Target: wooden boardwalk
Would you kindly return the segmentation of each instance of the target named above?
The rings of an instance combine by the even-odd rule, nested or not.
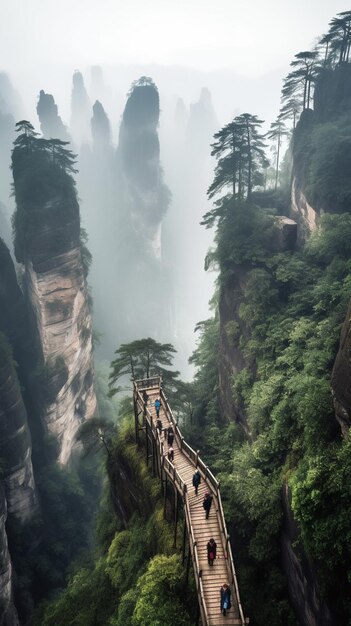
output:
[[[189,545],[198,595],[202,626],[243,626],[250,621],[244,618],[240,600],[235,570],[229,539],[226,529],[218,482],[199,456],[185,441],[173,417],[171,409],[161,388],[159,378],[134,381],[134,406],[136,419],[140,425],[140,415],[147,428],[146,438],[150,433],[152,437],[152,457],[159,476],[166,475],[172,482],[183,500]],[[161,401],[160,418],[163,429],[172,425],[175,434],[173,446],[174,450],[174,463],[169,462],[167,457],[168,447],[164,434],[160,434],[156,427],[156,411],[154,403],[158,397]],[[225,581],[230,585],[232,606],[225,617],[220,612],[220,588]],[[217,543],[217,557],[212,567],[207,562],[207,543],[212,536]],[[211,492],[213,500],[208,520],[205,519],[205,512],[202,505],[205,492]],[[196,467],[201,472],[201,482],[196,496],[192,483],[192,478]],[[145,407],[143,395],[144,389],[148,395],[148,401]]]

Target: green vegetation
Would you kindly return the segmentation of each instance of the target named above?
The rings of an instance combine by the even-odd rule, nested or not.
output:
[[[135,379],[149,378],[154,375],[161,375],[166,383],[170,384],[180,374],[167,368],[172,367],[173,357],[176,351],[171,343],[162,344],[150,338],[133,341],[127,344],[123,344],[115,351],[116,357],[111,364],[110,383],[110,395],[113,396],[121,389],[113,387],[118,379],[129,374]]]
[[[351,203],[351,186],[349,174],[351,163],[351,121],[349,115],[342,115],[328,122],[318,123],[318,119],[312,118],[309,122],[304,124],[297,136],[294,151],[294,157],[299,161],[299,171],[303,172],[306,197],[312,206],[338,212],[348,211]]]
[[[117,519],[113,510],[111,499],[105,491],[104,505],[98,516],[96,538],[97,542],[95,564],[87,563],[78,567],[70,576],[67,589],[53,601],[43,603],[36,613],[33,623],[42,626],[53,626],[59,624],[89,626],[126,626],[153,626],[167,624],[175,626],[190,626],[193,622],[189,616],[187,607],[192,597],[192,591],[184,589],[184,571],[178,555],[173,553],[173,529],[163,518],[163,506],[160,500],[160,487],[158,479],[152,477],[133,441],[134,430],[132,422],[126,420],[120,427],[118,438],[114,440],[112,456],[108,463],[110,480],[114,480],[116,462],[127,468],[134,486],[140,485],[140,513],[134,512],[126,530],[116,527]]]
[[[245,610],[257,624],[295,624],[287,599],[287,592],[280,564],[279,536],[282,522],[281,491],[286,483],[291,488],[292,510],[300,528],[303,547],[317,571],[322,596],[334,610],[341,624],[351,615],[347,591],[350,568],[350,547],[351,466],[349,458],[350,440],[342,441],[333,412],[330,387],[330,375],[338,347],[340,330],[351,292],[351,214],[323,215],[320,228],[299,252],[271,253],[270,244],[274,217],[257,207],[237,205],[218,226],[215,259],[219,267],[219,300],[232,286],[232,278],[245,266],[245,287],[236,294],[240,301],[239,316],[222,329],[244,357],[246,366],[233,380],[232,395],[235,403],[245,416],[252,441],[243,443],[243,433],[237,425],[223,426],[219,407],[219,390],[225,394],[218,377],[218,369],[223,355],[220,351],[217,317],[201,325],[201,340],[192,360],[198,368],[195,382],[194,397],[196,426],[189,432],[203,447],[203,453],[220,473],[228,523],[232,530]],[[266,612],[267,605],[276,607],[276,615]],[[336,578],[330,576],[330,571],[337,572]]]

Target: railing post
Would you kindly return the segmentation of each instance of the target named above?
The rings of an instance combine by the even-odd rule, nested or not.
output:
[[[156,476],[156,444],[155,439],[152,432],[152,464],[153,476]]]
[[[139,446],[139,425],[138,410],[136,397],[135,390],[134,388],[133,399],[134,412],[135,420],[135,440],[137,445]]]
[[[183,534],[182,553],[182,564],[184,567],[185,555],[186,541],[187,537],[187,533],[186,516],[184,515]]]
[[[178,491],[175,484],[174,483],[175,495],[175,503],[174,501],[175,506],[174,517],[174,542],[173,547],[176,548],[177,540],[177,536],[178,516]]]
[[[148,428],[148,422],[146,419],[146,426],[145,430],[146,440],[146,460],[147,466],[148,468],[149,458],[149,445]]]
[[[226,538],[226,543],[225,545],[226,549],[225,558],[228,559],[228,544],[230,536],[227,533]]]
[[[164,519],[166,519],[166,513],[167,495],[167,473],[165,472],[164,490],[164,500],[163,504],[164,514]]]
[[[186,585],[188,585],[189,579],[190,563],[191,557],[191,553],[190,542],[191,538],[192,537],[188,536],[188,553],[187,558],[186,577]]]
[[[195,626],[199,626],[200,612],[200,604],[198,601],[197,606],[196,617],[195,622]]]
[[[195,466],[197,469],[198,464],[199,450],[196,451],[195,462]]]

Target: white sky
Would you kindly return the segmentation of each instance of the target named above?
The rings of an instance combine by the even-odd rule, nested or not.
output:
[[[289,64],[292,57],[296,52],[310,47],[314,38],[326,31],[329,20],[338,12],[349,9],[348,3],[340,0],[124,0],[0,0],[0,69],[9,70],[31,68],[44,62],[52,65],[69,63],[74,67],[91,64],[109,64],[150,63],[173,64],[202,69],[230,68],[245,74],[256,74]]]
[[[350,8],[345,0],[127,0],[0,0],[0,70],[9,73],[13,84],[21,95],[22,103],[20,115],[37,124],[35,108],[40,88],[53,95],[64,122],[69,123],[72,76],[74,69],[82,70],[88,90],[90,83],[90,65],[101,65],[112,95],[109,102],[105,97],[103,104],[110,118],[115,134],[118,130],[118,123],[131,82],[144,74],[151,76],[159,88],[161,99],[161,127],[170,101],[180,95],[187,105],[197,99],[203,85],[211,90],[219,127],[240,112],[247,111],[255,113],[269,124],[278,114],[282,80],[289,70],[289,64],[297,52],[311,48],[316,39],[327,30],[329,21],[339,12]]]

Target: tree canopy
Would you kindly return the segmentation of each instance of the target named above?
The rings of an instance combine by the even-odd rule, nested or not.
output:
[[[110,396],[112,396],[121,389],[114,386],[119,379],[130,374],[133,379],[144,378],[148,378],[154,375],[161,374],[166,383],[170,383],[178,376],[179,372],[173,371],[167,368],[172,367],[174,355],[176,351],[172,344],[168,343],[160,343],[151,338],[136,340],[127,344],[122,344],[115,352],[116,357],[111,363],[111,371],[109,377]]]
[[[232,122],[226,125],[214,135],[215,141],[212,145],[212,154],[218,161],[215,171],[215,177],[207,193],[211,200],[220,193],[227,191],[222,197],[214,202],[214,208],[205,215],[202,223],[208,227],[213,226],[217,219],[221,219],[232,205],[232,201],[250,200],[253,187],[263,183],[262,169],[268,164],[265,154],[264,136],[260,131],[263,122],[255,115],[245,113],[234,118]]]

